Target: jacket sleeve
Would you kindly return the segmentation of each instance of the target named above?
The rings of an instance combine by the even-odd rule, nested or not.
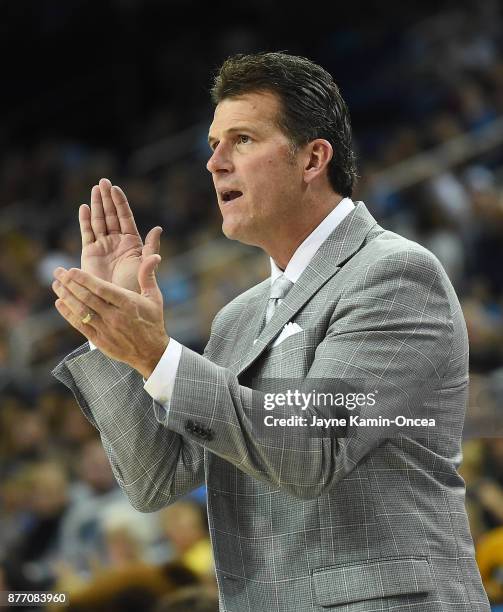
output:
[[[346,288],[333,311],[326,335],[318,345],[304,383],[307,390],[312,382],[322,380],[365,380],[366,386],[379,390],[378,402],[372,407],[361,408],[360,416],[364,418],[379,415],[393,420],[397,415],[417,414],[420,410],[425,380],[433,387],[440,387],[451,349],[453,335],[447,279],[438,261],[428,252],[419,248],[389,255],[359,270]],[[346,438],[323,435],[315,436],[311,427],[276,427],[273,436],[264,434],[263,394],[240,384],[235,374],[184,348],[177,373],[167,426],[171,430],[190,437],[209,451],[230,462],[247,474],[281,489],[299,498],[310,499],[318,497],[343,478],[374,448],[384,441],[380,428],[353,428]],[[310,407],[303,414],[310,421],[313,415],[331,417],[331,407]],[[289,371],[286,362],[281,371]]]
[[[152,512],[174,502],[180,497],[204,483],[204,449],[199,445],[164,427],[157,419],[164,409],[160,405],[152,406],[152,398],[143,390],[143,379],[137,371],[124,364],[108,358],[98,350],[89,351],[87,343],[67,356],[53,371],[53,375],[71,389],[84,415],[99,431],[104,448],[116,479],[134,507],[139,511]]]

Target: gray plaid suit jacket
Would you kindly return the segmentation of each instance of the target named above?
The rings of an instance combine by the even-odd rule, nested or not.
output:
[[[204,357],[183,347],[169,414],[144,391],[140,373],[83,346],[68,356],[53,370],[56,377],[72,389],[85,415],[99,431],[116,478],[135,508],[149,513],[171,503],[206,481],[208,493],[208,511],[222,611],[279,612],[335,610],[349,612],[461,612],[489,611],[489,605],[478,572],[464,504],[464,482],[458,474],[468,381],[468,343],[464,320],[455,292],[437,259],[424,248],[380,227],[360,202],[321,247],[265,327],[261,330],[270,284],[268,279],[233,300],[216,315]],[[315,437],[284,426],[265,438],[259,422],[264,414],[252,404],[251,381],[257,378],[362,379],[376,386],[384,382],[377,407],[384,417],[418,410],[436,418],[436,425],[421,437],[403,434],[382,438],[371,428],[357,428],[345,438]],[[294,321],[304,330],[272,346],[285,323]],[[429,382],[429,392],[423,394],[420,380]]]

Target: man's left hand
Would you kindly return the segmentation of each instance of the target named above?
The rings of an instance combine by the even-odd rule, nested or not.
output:
[[[165,330],[163,314],[163,299],[155,277],[155,269],[161,259],[158,254],[147,257],[141,264],[138,273],[138,278],[141,294],[117,286],[76,268],[66,270],[60,267],[54,271],[55,280],[52,286],[58,296],[55,305],[61,315],[99,349],[111,358],[128,364],[141,373],[145,379],[149,378],[169,343],[169,338]]]

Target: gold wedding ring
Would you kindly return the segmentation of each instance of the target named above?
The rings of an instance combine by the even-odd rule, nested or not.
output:
[[[88,312],[85,317],[81,320],[83,324],[89,324],[93,317],[93,313],[89,312]]]

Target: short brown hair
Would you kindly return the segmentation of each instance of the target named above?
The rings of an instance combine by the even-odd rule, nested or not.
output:
[[[266,91],[277,94],[281,102],[282,111],[277,123],[296,147],[304,145],[317,138],[323,138],[330,142],[333,148],[333,157],[328,167],[328,175],[332,188],[342,196],[351,197],[356,177],[355,157],[352,148],[352,134],[348,109],[331,75],[320,66],[305,58],[280,52],[245,55],[241,54],[230,57],[223,63],[215,77],[211,92],[212,100],[216,104],[226,98],[230,98],[253,92]]]

